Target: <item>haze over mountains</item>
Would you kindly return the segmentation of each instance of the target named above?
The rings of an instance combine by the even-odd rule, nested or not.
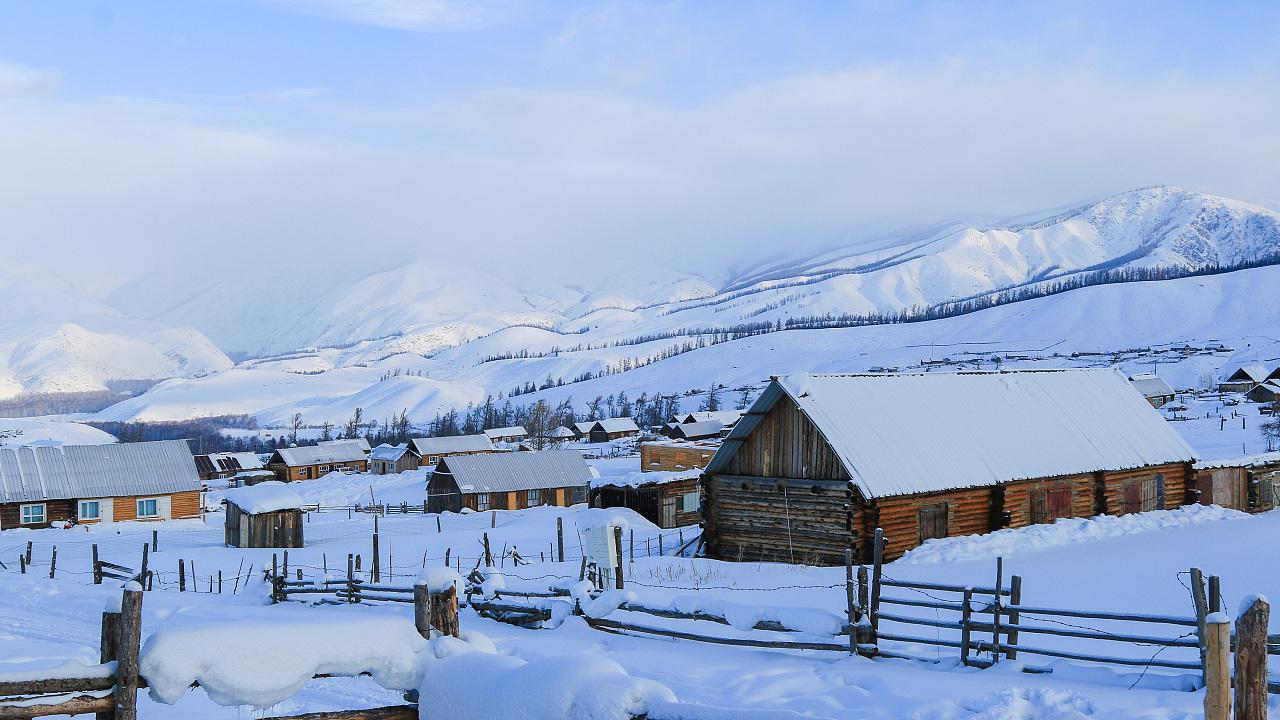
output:
[[[6,344],[0,347],[0,395],[55,389],[95,389],[114,379],[176,377],[101,414],[110,419],[168,419],[250,412],[267,424],[301,411],[309,422],[339,422],[359,405],[374,419],[407,407],[416,418],[532,383],[556,386],[526,398],[605,393],[630,387],[676,392],[710,381],[749,381],[797,365],[808,342],[827,349],[811,357],[812,369],[862,370],[919,342],[1030,340],[1088,342],[1092,326],[1098,348],[1123,339],[1105,335],[1114,314],[1125,314],[1144,298],[1160,296],[1159,324],[1142,331],[1145,343],[1241,333],[1223,294],[1244,292],[1280,295],[1252,279],[1269,274],[1271,268],[1204,277],[1079,290],[929,324],[933,331],[900,325],[777,333],[731,342],[729,335],[744,329],[852,315],[887,315],[1119,268],[1187,271],[1270,262],[1280,254],[1280,214],[1260,207],[1168,186],[1126,192],[1079,208],[1000,226],[965,224],[859,244],[859,249],[764,264],[716,279],[669,269],[681,259],[668,257],[647,267],[597,269],[609,263],[586,250],[556,261],[582,267],[582,279],[572,287],[545,282],[534,273],[513,285],[480,268],[449,263],[405,262],[354,280],[337,267],[319,275],[246,262],[235,274],[172,273],[130,282],[99,303],[60,289],[64,304],[46,298],[24,273],[0,274],[0,282],[41,308],[31,322],[8,319]],[[1016,328],[989,323],[1030,312]],[[224,352],[250,356],[232,370]],[[717,374],[682,369],[706,361]],[[1202,316],[1207,302],[1217,308],[1213,317]]]

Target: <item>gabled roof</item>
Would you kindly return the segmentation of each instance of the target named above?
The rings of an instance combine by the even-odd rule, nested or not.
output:
[[[593,476],[590,468],[578,452],[571,450],[545,450],[538,452],[514,452],[451,456],[441,459],[434,473],[450,474],[462,492],[502,492],[587,485]]]
[[[591,430],[599,429],[607,433],[634,432],[639,432],[639,429],[631,417],[620,417],[618,418],[611,418],[598,421],[592,425]]]
[[[866,499],[990,485],[1012,481],[1194,461],[1193,451],[1150,404],[1117,371],[1091,369],[981,373],[936,373],[889,375],[797,375],[774,380],[728,437],[704,472],[718,473],[777,401],[787,397],[814,423]]]
[[[1264,389],[1274,394],[1280,394],[1280,381],[1270,380],[1257,385],[1248,392],[1251,394],[1258,390],[1259,388]]]
[[[310,465],[358,461],[366,459],[366,453],[357,441],[338,441],[310,446],[277,449],[273,455],[272,462],[279,461],[290,467],[297,467]]]
[[[358,438],[346,439],[336,439],[324,441],[324,440],[318,442],[319,445],[329,445],[352,442],[357,443],[364,452],[368,453],[372,450],[368,439],[364,437],[356,437]]]
[[[1162,378],[1153,373],[1151,374],[1143,374],[1131,376],[1129,380],[1138,391],[1148,398],[1176,395],[1174,391],[1168,383]]]
[[[0,448],[0,503],[31,501],[169,494],[200,489],[200,481],[191,452],[185,440],[96,445],[78,445]]]
[[[689,439],[699,439],[719,436],[724,427],[722,423],[712,420],[701,421],[676,425],[670,432],[670,437],[679,437]]]
[[[510,427],[496,428],[485,430],[483,434],[491,440],[495,440],[508,437],[524,437],[529,435],[523,426],[512,426]]]
[[[575,432],[571,429],[565,426],[559,426],[550,431],[548,437],[555,439],[566,439],[575,437]]]
[[[1241,366],[1225,379],[1228,381],[1251,381],[1255,383],[1261,383],[1267,380],[1273,373],[1261,364],[1252,364]]]
[[[744,410],[720,410],[718,411],[700,411],[689,413],[683,416],[679,416],[679,424],[685,424],[704,421],[715,421],[720,423],[724,426],[731,426],[737,422],[746,411]]]
[[[590,432],[592,428],[596,423],[595,421],[574,422],[574,428],[579,435],[584,435]]]
[[[383,443],[376,447],[371,452],[370,459],[375,460],[395,462],[400,460],[408,450],[407,444],[402,444],[394,445]]]
[[[1197,462],[1194,467],[1198,470],[1206,470],[1222,468],[1250,468],[1265,467],[1280,464],[1280,452],[1269,452],[1260,454],[1213,460],[1205,460]]]
[[[445,436],[426,438],[415,438],[410,441],[410,448],[420,456],[439,455],[454,453],[477,452],[489,452],[494,450],[492,443],[486,435],[481,434],[473,435]]]

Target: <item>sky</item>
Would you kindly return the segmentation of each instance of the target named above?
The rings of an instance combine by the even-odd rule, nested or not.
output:
[[[1150,184],[1170,184],[1280,207],[1280,5],[1274,3],[1080,2],[572,2],[409,0],[6,1],[0,4],[0,244],[8,257],[52,268],[100,295],[137,276],[195,266],[212,271],[275,263],[361,272],[409,259],[446,259],[559,282],[654,261],[717,278],[752,261],[870,241],[896,228],[1025,214]]]

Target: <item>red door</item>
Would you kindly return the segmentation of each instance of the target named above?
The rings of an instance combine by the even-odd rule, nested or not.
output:
[[[1131,480],[1124,483],[1122,487],[1122,514],[1126,514],[1141,511],[1142,507],[1142,497],[1141,486],[1139,482],[1135,480]]]
[[[1052,522],[1057,519],[1073,517],[1072,500],[1072,490],[1069,488],[1049,489],[1046,495],[1046,506],[1047,522]]]

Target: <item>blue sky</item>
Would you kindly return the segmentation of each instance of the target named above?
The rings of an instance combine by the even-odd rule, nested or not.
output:
[[[561,250],[593,242],[620,256],[679,253],[695,269],[724,269],[728,247],[734,257],[860,241],[888,228],[948,218],[1022,213],[1152,183],[1172,183],[1270,205],[1280,198],[1276,120],[1280,107],[1280,5],[1273,3],[550,2],[419,0],[228,0],[221,2],[102,2],[11,0],[0,5],[0,151],[12,160],[0,168],[0,233],[35,260],[52,248],[81,249],[86,272],[114,278],[217,246],[230,258],[246,252],[285,256],[319,248],[334,254],[436,254],[523,269],[530,248]]]

